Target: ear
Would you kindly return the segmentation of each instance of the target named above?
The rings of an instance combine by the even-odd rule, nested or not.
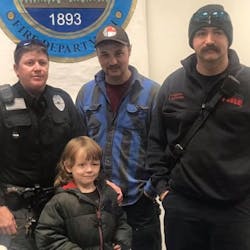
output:
[[[129,52],[129,57],[131,55],[132,47],[132,46],[131,44],[128,48]]]
[[[13,68],[18,78],[18,67],[16,63],[15,65],[14,63]]]
[[[66,172],[68,173],[72,173],[72,168],[69,164],[68,165],[66,161],[64,161],[63,164]]]

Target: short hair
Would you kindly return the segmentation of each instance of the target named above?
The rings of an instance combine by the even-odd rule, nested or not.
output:
[[[49,59],[49,57],[47,47],[43,42],[37,39],[31,39],[27,40],[24,40],[19,42],[16,47],[14,53],[14,60],[15,64],[17,64],[19,63],[21,58],[23,55],[24,54],[31,51],[36,51],[44,53]]]

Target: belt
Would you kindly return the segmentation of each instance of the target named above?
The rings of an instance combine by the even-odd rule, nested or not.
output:
[[[51,194],[50,198],[52,196],[53,192],[53,187],[46,188],[42,188],[38,185],[32,186],[34,187],[25,187],[17,186],[9,184],[3,184],[2,187],[3,196],[4,200],[4,204],[14,211],[23,208],[32,208],[42,201],[42,199],[47,199]]]
[[[28,204],[27,200],[24,199],[23,195],[22,195],[25,189],[25,187],[13,186],[15,185],[7,184],[3,184],[1,188],[2,189],[4,205],[5,205],[9,208],[14,211],[18,210],[22,208],[28,208],[29,204]]]
[[[21,193],[25,191],[26,188],[27,190],[27,187],[23,187],[10,184],[3,184],[2,187],[4,193],[16,192]]]

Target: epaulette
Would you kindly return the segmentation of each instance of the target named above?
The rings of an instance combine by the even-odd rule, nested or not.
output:
[[[0,99],[3,103],[8,104],[12,104],[14,101],[14,95],[10,84],[2,84],[4,85],[0,85]]]

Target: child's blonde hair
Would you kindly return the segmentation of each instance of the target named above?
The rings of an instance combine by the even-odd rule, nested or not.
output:
[[[55,179],[54,186],[56,187],[61,186],[66,184],[70,181],[72,180],[72,174],[67,171],[66,167],[69,168],[73,167],[73,166],[75,162],[75,157],[77,153],[80,149],[84,149],[86,153],[86,160],[100,160],[101,162],[102,155],[102,151],[100,146],[92,139],[86,136],[81,136],[71,139],[66,145],[62,154],[59,162],[57,166],[58,173]]]

